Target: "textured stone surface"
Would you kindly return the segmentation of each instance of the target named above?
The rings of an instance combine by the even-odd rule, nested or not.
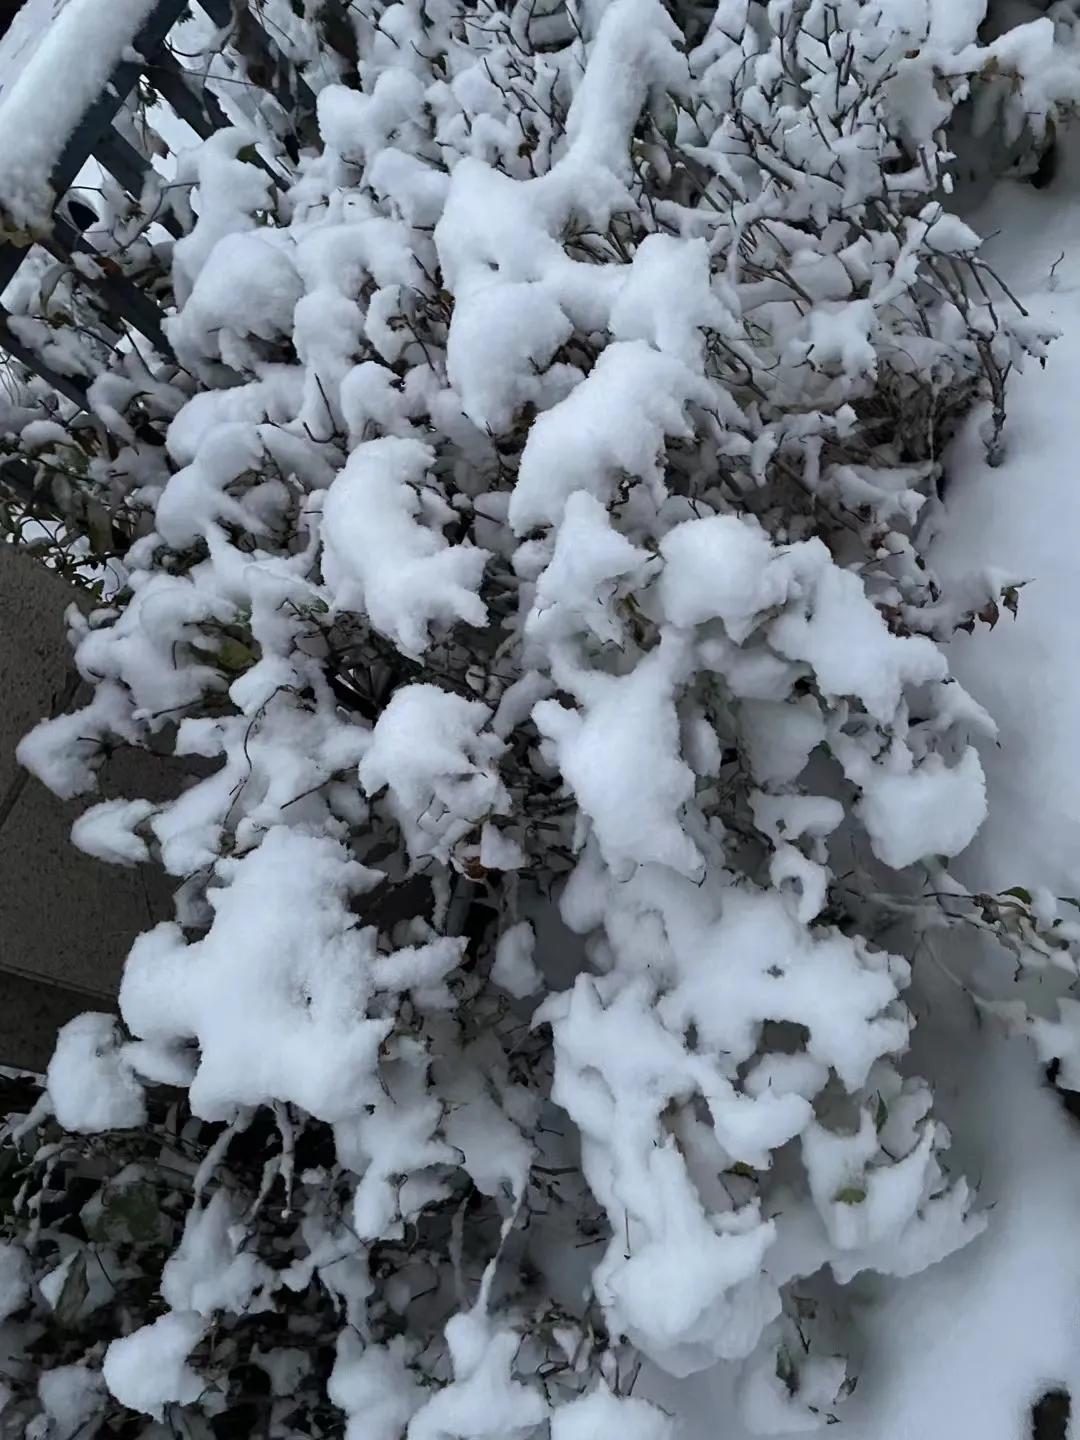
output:
[[[41,716],[69,705],[75,686],[65,635],[64,612],[73,595],[67,585],[28,558],[0,544],[0,873],[0,1063],[41,1066],[47,1060],[55,1028],[83,1008],[108,1008],[112,1003],[124,958],[135,935],[170,912],[168,887],[148,868],[126,870],[85,857],[69,843],[70,824],[84,806],[62,804],[17,766],[13,753],[18,740]],[[104,794],[159,795],[163,782],[162,761],[131,754],[115,761],[103,783]]]

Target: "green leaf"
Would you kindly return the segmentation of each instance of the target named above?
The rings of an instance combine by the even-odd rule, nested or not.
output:
[[[865,1189],[857,1186],[847,1186],[838,1191],[833,1198],[834,1202],[849,1205],[856,1205],[865,1201],[867,1193]]]
[[[86,521],[89,538],[96,555],[108,555],[113,548],[112,521],[108,512],[102,504],[95,500],[90,500],[86,507]]]
[[[235,673],[242,673],[251,667],[255,660],[255,655],[251,648],[242,642],[226,635],[220,641],[217,651],[217,662],[226,670]]]
[[[60,1324],[66,1326],[73,1326],[77,1321],[89,1291],[87,1277],[85,1252],[80,1251],[72,1261],[67,1271],[55,1308],[56,1317]]]
[[[103,1243],[122,1243],[151,1244],[163,1241],[163,1219],[154,1187],[146,1182],[135,1182],[116,1187],[109,1187],[100,1192],[99,1204],[89,1203],[82,1216],[83,1223],[90,1238]]]
[[[888,1119],[888,1108],[883,1098],[879,1094],[875,1114],[875,1128],[878,1134],[882,1131]]]
[[[1031,892],[1024,887],[1020,886],[1016,886],[1009,889],[999,892],[1003,895],[1013,897],[1019,900],[1026,905],[1030,905],[1032,898]]]
[[[798,1387],[798,1379],[797,1372],[788,1351],[783,1345],[777,1349],[775,1373],[784,1385],[790,1395],[794,1395]]]
[[[753,1180],[755,1177],[754,1169],[744,1162],[738,1161],[728,1168],[726,1173],[744,1178]]]
[[[215,641],[213,647],[190,644],[190,651],[200,662],[210,666],[217,666],[229,674],[241,673],[251,667],[255,659],[253,651],[241,641],[229,636],[224,636]]]

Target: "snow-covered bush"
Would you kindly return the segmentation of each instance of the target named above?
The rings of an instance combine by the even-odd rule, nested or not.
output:
[[[117,1025],[87,1016],[63,1030],[31,1134],[43,1141],[6,1292],[16,1326],[99,1266],[136,1287],[132,1301],[84,1278],[62,1381],[40,1377],[42,1413],[79,1414],[79,1434],[119,1408],[222,1433],[256,1386],[269,1435],[328,1433],[428,1440],[526,1436],[669,1435],[669,1419],[631,1392],[642,1358],[679,1377],[720,1362],[738,1366],[746,1420],[769,1434],[829,1424],[856,1380],[844,1357],[849,1281],[864,1272],[911,1276],[984,1228],[923,1081],[905,1059],[913,1020],[905,1001],[918,928],[960,919],[1004,930],[1008,897],[965,897],[946,872],[986,813],[976,740],[994,724],[951,676],[941,641],[1017,602],[1005,575],[943,594],[919,550],[919,526],[957,419],[988,401],[987,445],[999,446],[1007,372],[1047,342],[1004,292],[948,204],[950,113],[990,76],[1010,75],[996,113],[1032,126],[1070,95],[1045,62],[1042,21],[978,45],[978,4],[723,0],[706,8],[623,0],[483,6],[403,0],[352,17],[345,49],[317,5],[281,5],[281,24],[318,94],[320,143],[290,163],[269,116],[215,135],[184,162],[195,191],[171,257],[173,366],[120,352],[91,387],[126,506],[147,517],[112,603],[71,624],[91,702],[26,737],[20,759],[61,797],[91,793],[103,758],[120,743],[201,762],[173,800],[102,800],[76,822],[75,844],[115,864],[159,863],[177,882],[176,919],[140,937],[126,964]],[[123,1243],[73,1222],[44,1280],[41,1205],[53,1164],[89,1177],[95,1217],[125,1193]],[[144,432],[168,419],[165,453]]]

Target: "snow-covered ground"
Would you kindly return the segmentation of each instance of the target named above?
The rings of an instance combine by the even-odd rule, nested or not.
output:
[[[989,1231],[964,1250],[922,1274],[891,1285],[887,1303],[867,1308],[860,1381],[836,1433],[848,1440],[1028,1440],[1031,1403],[1047,1389],[1061,1384],[1076,1394],[1080,1378],[1080,1156],[1068,1117],[1039,1081],[1030,1056],[1019,1043],[972,1043],[970,1035],[957,1025],[950,1074],[935,1073],[939,1110],[956,1120],[956,1158],[972,1167],[983,1199],[994,1206]],[[686,1440],[753,1440],[736,1418],[733,1395],[716,1370],[680,1381],[653,1378],[648,1393],[682,1418]]]
[[[1067,163],[1051,189],[1040,192],[1018,183],[1001,186],[978,216],[978,228],[991,237],[985,253],[1005,273],[1026,307],[1061,331],[1043,372],[1036,365],[1011,380],[1005,462],[995,469],[988,468],[972,424],[956,445],[935,559],[944,576],[990,563],[1029,578],[1015,622],[1006,615],[996,629],[958,637],[953,647],[954,668],[992,712],[1001,729],[1001,750],[986,757],[991,813],[968,857],[969,869],[995,888],[1040,880],[1064,896],[1076,894],[1080,884],[1080,568],[1080,252],[1080,163],[1068,148],[1077,141],[1072,137],[1062,147]]]
[[[926,521],[937,530],[932,559],[945,580],[989,566],[1025,579],[1018,615],[955,640],[951,657],[954,672],[999,722],[1000,745],[984,747],[990,816],[957,869],[972,891],[1045,884],[1061,896],[1080,896],[1080,248],[1080,165],[1075,135],[1066,141],[1061,172],[1048,190],[1017,183],[1001,184],[971,222],[989,238],[985,253],[1027,309],[1061,331],[1044,370],[1033,364],[1010,381],[1005,457],[995,469],[986,463],[976,415],[954,443],[945,501]],[[1080,1434],[1080,1132],[1048,1085],[1030,1045],[995,1034],[992,1021],[979,1026],[967,994],[950,978],[980,958],[941,950],[916,962],[917,1059],[954,1134],[953,1160],[978,1186],[982,1203],[992,1208],[986,1234],[930,1271],[875,1292],[876,1305],[866,1309],[861,1377],[838,1434],[861,1440],[1028,1440],[1032,1401],[1060,1384],[1073,1393],[1072,1436]],[[717,1371],[686,1380],[652,1379],[648,1391],[685,1419],[687,1440],[745,1440],[729,1389]],[[991,956],[981,966],[998,967],[1000,988],[1007,993],[1009,977]]]

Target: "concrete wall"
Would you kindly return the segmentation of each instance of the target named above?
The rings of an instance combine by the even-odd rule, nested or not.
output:
[[[136,934],[169,913],[169,889],[157,871],[109,866],[81,854],[69,843],[70,824],[86,803],[62,804],[15,764],[14,749],[22,735],[43,715],[67,709],[77,697],[63,615],[74,594],[68,586],[33,560],[0,543],[0,880],[0,1063],[42,1069],[47,1062],[56,1028],[81,1010],[112,1008],[123,960]],[[111,763],[102,783],[102,795],[158,796],[168,780],[162,761],[139,755],[121,755]]]

